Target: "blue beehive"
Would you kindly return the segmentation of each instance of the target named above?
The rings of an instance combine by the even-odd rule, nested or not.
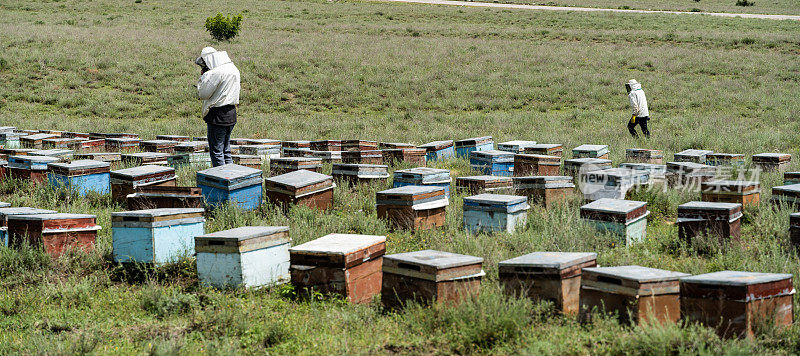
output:
[[[274,284],[288,280],[290,263],[289,248],[291,240],[289,236],[289,228],[285,226],[246,226],[195,237],[195,246],[197,258],[197,272],[201,283],[221,288],[230,287],[256,287]]]
[[[228,164],[197,172],[197,182],[208,205],[215,206],[228,202],[235,204],[242,209],[249,210],[255,210],[261,203],[263,195],[263,179],[261,170],[233,164]]]
[[[48,163],[48,179],[51,185],[77,191],[80,196],[84,196],[91,192],[95,192],[99,194],[106,194],[110,192],[110,163],[106,162],[89,160],[79,160],[68,163],[60,162]]]
[[[580,208],[580,215],[582,219],[592,224],[599,230],[611,233],[621,238],[620,243],[631,244],[643,241],[646,236],[647,217],[649,213],[646,202],[616,199],[603,198],[585,205]]]
[[[0,144],[5,148],[20,148],[21,146],[20,141],[20,137],[27,135],[23,133],[11,132],[2,132],[0,135]]]
[[[502,176],[513,176],[514,158],[514,153],[505,151],[493,150],[489,150],[487,151],[473,151],[470,155],[470,163],[472,168],[487,175]]]
[[[7,224],[8,216],[19,215],[51,214],[56,213],[56,211],[48,210],[26,207],[10,207],[10,204],[3,202],[4,206],[0,208],[0,245],[8,247]]]
[[[446,140],[444,141],[436,141],[428,143],[418,146],[418,148],[426,149],[426,161],[432,161],[446,159],[450,158],[455,156],[454,142],[451,140]]]
[[[474,151],[483,151],[494,150],[494,144],[492,136],[487,136],[483,137],[479,137],[466,139],[455,141],[455,145],[456,155],[463,158],[470,158],[470,153]]]
[[[471,233],[486,232],[504,232],[513,233],[517,226],[524,225],[527,220],[527,211],[529,207],[526,196],[503,195],[497,194],[481,194],[464,198],[463,207],[463,217],[466,230]]]
[[[399,170],[395,171],[393,175],[393,187],[412,186],[432,186],[444,188],[446,197],[449,199],[450,195],[450,187],[452,180],[449,170],[423,167],[411,168],[413,169]]]
[[[164,209],[156,209],[116,212],[112,213],[112,243],[114,260],[121,263],[130,262],[160,264],[177,261],[180,257],[191,255],[194,251],[195,237],[199,236],[204,234],[204,209],[192,208],[168,208]]]

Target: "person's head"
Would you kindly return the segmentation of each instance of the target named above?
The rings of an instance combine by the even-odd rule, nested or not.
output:
[[[202,72],[208,71],[210,69],[209,68],[204,58],[209,55],[215,52],[218,52],[212,47],[207,47],[203,48],[199,57],[198,56],[194,63],[200,66]]]
[[[635,79],[631,79],[625,84],[626,92],[629,93],[633,90],[636,89],[641,88],[641,84],[636,81]]]

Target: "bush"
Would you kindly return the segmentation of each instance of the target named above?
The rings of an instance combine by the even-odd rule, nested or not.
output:
[[[737,0],[735,5],[738,6],[746,7],[749,6],[753,6],[755,3],[753,1],[743,0]]]
[[[229,40],[236,36],[239,32],[242,19],[242,15],[241,14],[229,17],[224,16],[220,12],[216,16],[207,18],[205,25],[206,30],[211,34],[213,38],[219,41]]]

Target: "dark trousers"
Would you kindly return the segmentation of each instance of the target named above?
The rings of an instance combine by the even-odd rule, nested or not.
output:
[[[232,163],[230,140],[232,130],[234,126],[222,126],[211,124],[207,124],[208,132],[208,140],[211,162],[214,167]]]
[[[629,122],[627,127],[629,131],[634,138],[639,138],[636,129],[636,125],[640,126],[643,134],[648,138],[650,137],[650,133],[648,129],[647,123],[650,117],[636,117],[635,122],[633,123]]]

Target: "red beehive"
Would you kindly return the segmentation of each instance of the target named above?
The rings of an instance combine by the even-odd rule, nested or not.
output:
[[[417,166],[426,166],[426,149],[410,148],[398,148],[394,149],[382,149],[383,161],[390,165],[394,165],[401,162],[405,162]]]
[[[251,168],[258,169],[262,169],[262,160],[263,160],[262,156],[256,155],[241,155],[234,154],[232,157],[233,163],[238,165],[245,166]]]
[[[341,151],[355,151],[376,150],[378,149],[378,145],[377,141],[359,140],[341,140]]]
[[[376,197],[376,206],[378,218],[387,220],[390,226],[401,229],[428,229],[443,226],[445,222],[446,208],[449,204],[444,188],[432,186],[405,186],[377,192]]]
[[[333,181],[333,177],[323,174],[305,170],[300,170],[265,179],[264,183],[264,187],[267,199],[271,202],[281,205],[284,209],[288,209],[291,204],[302,205],[322,210],[326,210],[333,206],[333,190],[335,186]]]
[[[516,154],[514,157],[514,176],[555,176],[559,175],[561,160],[560,156],[551,156],[531,154]]]
[[[170,153],[174,153],[174,148],[178,143],[177,141],[167,140],[147,140],[139,142],[139,145],[142,151],[149,152]]]
[[[20,215],[11,215],[7,217],[8,234],[10,238],[10,246],[19,246],[26,240],[33,245],[40,245],[44,247],[45,251],[53,257],[58,257],[69,249],[77,248],[87,251],[93,250],[98,231],[102,228],[96,224],[96,215],[56,213],[56,214]]]
[[[110,173],[112,199],[121,204],[125,204],[127,200],[128,195],[135,193],[136,188],[146,186],[169,186],[174,187],[176,183],[175,169],[170,167],[148,165],[112,171]]]
[[[724,241],[732,238],[737,240],[740,235],[741,220],[742,214],[742,205],[734,203],[723,203],[701,202],[693,201],[678,206],[678,215],[677,222],[679,230],[679,237],[687,242],[698,236],[707,232],[717,236]]]
[[[105,148],[105,139],[94,139],[90,140],[86,139],[77,139],[79,140],[74,140],[67,143],[68,148],[72,150],[86,152],[102,152]]]
[[[341,147],[342,143],[341,140],[320,140],[318,141],[312,141],[309,146],[311,150],[316,151],[341,151]]]

